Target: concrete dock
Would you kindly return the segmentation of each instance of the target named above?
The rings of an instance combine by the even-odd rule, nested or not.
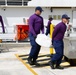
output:
[[[50,61],[50,57],[48,56],[50,53],[50,49],[48,48],[42,47],[40,52],[38,60],[37,60],[39,64],[40,62],[41,66],[38,67],[34,66],[30,66],[27,61],[28,54],[30,50],[30,47],[32,46],[28,45],[29,46],[25,45],[24,47],[20,47],[12,48],[13,49],[10,48],[8,52],[7,50],[2,52],[1,54],[0,52],[0,75],[76,75],[76,66],[69,66],[71,65],[67,62],[62,62],[64,63],[60,64],[66,68],[64,70],[60,70],[58,69],[52,70],[48,64],[46,64]]]

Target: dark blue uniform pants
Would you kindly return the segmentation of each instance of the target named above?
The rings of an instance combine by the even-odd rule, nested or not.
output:
[[[31,49],[29,56],[33,58],[33,60],[35,60],[39,57],[38,56],[41,46],[39,45],[35,42],[35,38],[31,32],[29,35],[31,46],[32,46]]]
[[[54,54],[51,60],[52,62],[56,62],[57,65],[61,65],[60,64],[62,60],[63,55],[64,45],[63,40],[53,40],[53,45],[56,53]]]
[[[51,26],[47,27],[46,31],[46,35],[50,34],[50,27]]]

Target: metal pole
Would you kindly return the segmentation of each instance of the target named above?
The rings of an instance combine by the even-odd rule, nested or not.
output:
[[[24,6],[24,0],[22,0],[22,6]]]
[[[54,25],[52,23],[50,26],[50,37],[52,38],[53,31],[54,29]],[[54,53],[53,48],[50,48],[50,54],[52,55]]]

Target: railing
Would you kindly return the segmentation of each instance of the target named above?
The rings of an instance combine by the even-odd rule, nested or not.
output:
[[[0,5],[3,5],[8,6],[6,5],[11,6],[9,5],[16,6],[24,6],[28,5],[28,1],[32,1],[30,0],[0,0]]]

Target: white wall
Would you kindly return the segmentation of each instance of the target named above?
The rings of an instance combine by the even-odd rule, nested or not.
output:
[[[3,8],[0,8],[0,15],[2,15],[4,23],[5,23],[5,26],[10,26],[18,24],[23,24],[23,18],[27,19],[33,12],[34,14],[34,9],[33,8],[29,9],[31,8],[21,8],[17,7],[19,8],[14,8],[8,7],[8,9],[7,7],[5,11],[1,9]]]
[[[76,7],[76,0],[44,0],[46,1],[42,0],[33,0],[29,2],[28,5],[29,6],[39,6],[52,7],[67,7],[65,6],[70,7]]]
[[[32,8],[28,7],[7,7],[5,11],[0,7],[0,14],[3,18],[4,24],[6,27],[11,26],[13,26],[19,24],[24,24],[23,19],[23,18],[28,19],[30,15],[32,15],[35,11],[34,12],[35,8],[36,7],[30,7]],[[44,13],[43,11],[41,16],[43,16],[45,25],[47,25],[47,23],[49,15],[57,15],[68,14],[71,18],[71,23],[72,21],[72,10],[70,9],[65,9],[67,8],[61,9],[63,8],[59,9],[61,8],[54,8],[52,12],[51,13],[50,8],[47,8],[43,7]],[[62,20],[54,20],[53,23],[54,24],[56,25],[57,23],[61,21]]]
[[[31,7],[22,7],[24,8],[20,7],[22,8],[16,7],[11,8],[13,7],[7,7],[5,11],[1,9],[3,8],[0,8],[0,15],[2,15],[4,22],[5,26],[10,26],[18,24],[23,24],[24,22],[23,23],[23,18],[28,19],[30,15],[32,15],[34,12],[35,8],[33,7],[29,8]],[[71,22],[72,20],[72,10],[70,9],[65,9],[67,8],[63,9],[62,8],[60,9],[61,8],[57,9],[59,8],[54,8],[51,13],[50,8],[43,8],[44,12],[42,12],[42,15],[45,20],[45,24],[46,26],[46,22],[50,14],[51,15],[57,15],[68,14],[71,18]],[[56,22],[56,21],[57,20],[53,21]]]
[[[43,8],[44,12],[43,11],[42,15],[44,18],[45,26],[47,22],[47,20],[49,15],[53,15],[51,16],[56,15],[61,15],[62,17],[63,14],[67,14],[71,19],[70,18],[70,22],[72,22],[72,10],[71,9],[61,8],[53,8],[51,13],[50,8]],[[52,23],[56,25],[57,23],[61,21],[62,20],[53,20]]]

